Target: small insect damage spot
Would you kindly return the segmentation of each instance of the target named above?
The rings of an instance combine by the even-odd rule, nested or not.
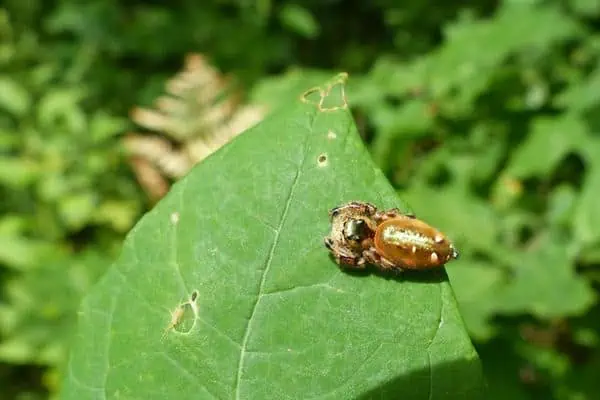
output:
[[[317,163],[319,167],[324,167],[328,165],[328,158],[326,154],[320,154],[317,158]]]
[[[198,306],[197,302],[198,296],[198,291],[194,290],[191,294],[188,300],[177,305],[171,312],[169,325],[165,329],[161,338],[164,339],[168,336],[169,332],[174,332],[180,334],[189,334],[194,327],[198,318]]]
[[[173,225],[179,224],[178,223],[180,219],[180,215],[179,212],[174,212],[170,214],[170,220]]]
[[[320,102],[323,95],[322,91],[320,87],[316,87],[308,90],[302,94],[301,99],[302,102],[315,105],[316,106],[318,106]]]
[[[327,134],[327,138],[330,140],[335,140],[337,138],[337,134],[334,132],[330,130],[329,130]]]
[[[346,109],[348,105],[345,93],[345,86],[348,76],[347,72],[339,74],[329,82],[323,86],[312,88],[305,92],[301,97],[301,101],[317,106],[318,110],[322,112],[336,111],[342,109]]]

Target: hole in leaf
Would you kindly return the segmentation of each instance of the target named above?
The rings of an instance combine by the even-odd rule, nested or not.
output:
[[[344,90],[344,82],[338,82],[331,86],[328,92],[325,96],[322,101],[321,108],[323,110],[334,110],[340,108],[346,107],[346,102]]]
[[[166,337],[170,331],[172,331],[183,334],[189,333],[192,329],[195,323],[197,316],[197,306],[196,302],[198,295],[198,293],[195,289],[190,296],[189,300],[178,305],[171,313],[171,319],[169,325],[165,330],[163,337]]]
[[[310,89],[303,94],[302,96],[302,100],[307,103],[310,103],[316,105],[320,104],[323,94],[320,89],[321,88],[316,88]]]
[[[318,156],[317,161],[319,166],[322,167],[326,166],[328,163],[328,159],[326,154],[322,154]]]

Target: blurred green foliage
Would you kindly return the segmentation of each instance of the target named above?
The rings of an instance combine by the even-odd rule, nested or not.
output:
[[[203,52],[222,70],[233,74],[249,91],[252,102],[276,106],[281,96],[292,96],[340,69],[351,73],[348,92],[357,121],[374,158],[418,216],[440,227],[456,240],[464,257],[447,268],[463,315],[482,360],[490,388],[490,398],[519,398],[593,399],[599,389],[596,377],[600,362],[600,308],[596,305],[600,283],[600,210],[594,197],[600,193],[600,6],[596,0],[518,0],[463,2],[419,1],[252,1],[154,2],[6,0],[0,8],[0,326],[0,386],[9,398],[44,398],[56,392],[80,297],[114,259],[124,235],[148,206],[121,151],[120,136],[131,127],[126,114],[134,104],[148,104],[161,92],[164,81],[178,70],[186,52]]]

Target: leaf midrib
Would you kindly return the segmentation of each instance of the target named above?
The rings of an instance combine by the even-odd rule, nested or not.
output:
[[[307,157],[308,145],[314,122],[314,115],[312,120],[302,147],[302,158],[297,169],[291,186],[285,204],[279,223],[275,229],[275,233],[272,245],[270,249],[269,254],[265,262],[265,267],[262,273],[257,295],[249,318],[245,329],[242,341],[241,346],[235,385],[235,399],[240,400],[240,392],[241,380],[244,368],[244,364],[247,344],[252,330],[252,324],[259,302],[263,295],[267,276],[270,269],[279,240],[280,235],[288,214],[301,173],[304,168],[305,162]]]

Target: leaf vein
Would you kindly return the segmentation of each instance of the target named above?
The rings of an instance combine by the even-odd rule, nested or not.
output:
[[[367,356],[360,362],[358,367],[353,370],[351,374],[344,379],[337,387],[325,393],[318,396],[319,398],[323,398],[333,394],[343,388],[357,376],[361,371],[368,363],[383,347],[383,343],[381,343]]]
[[[276,248],[282,227],[286,219],[293,196],[294,191],[300,176],[300,170],[298,170],[295,176],[294,180],[287,198],[280,222],[276,230],[272,245],[264,268],[262,274],[257,296],[247,323],[243,338],[238,365],[238,369],[236,379],[236,399],[240,399],[240,386],[243,369],[246,350],[247,345],[251,330],[251,324],[253,319],[263,292],[266,279]]]
[[[110,349],[112,338],[111,334],[114,312],[116,311],[117,297],[122,292],[119,290],[115,295],[111,297],[111,306],[110,311],[108,315],[108,322],[107,324],[108,328],[106,342],[105,350],[106,358],[106,362],[104,374],[104,380],[103,384],[104,398],[107,399],[106,390],[106,386],[108,377],[108,373],[110,369]]]
[[[201,323],[202,324],[212,330],[218,335],[222,337],[236,347],[241,349],[241,345],[222,331],[215,326],[207,322],[206,320],[199,316],[195,316]]]
[[[128,277],[118,268],[115,268],[116,275],[121,278],[122,282],[127,285],[131,292],[140,300],[139,304],[144,306],[150,310],[154,313],[160,314],[156,311],[157,307],[149,302],[146,297],[142,295],[142,293],[137,290],[130,281]]]
[[[302,286],[298,286],[276,290],[271,292],[261,293],[261,297],[267,296],[288,294],[292,292],[307,290],[312,289],[321,289],[333,291],[340,293],[345,293],[344,291],[338,288],[331,286],[329,283],[326,282],[322,283],[317,283],[309,285]]]
[[[433,371],[431,358],[431,354],[428,350],[427,354],[428,354],[429,374],[429,391],[428,400],[432,400],[433,398]]]
[[[431,400],[433,395],[433,373],[431,357],[431,346],[435,340],[439,332],[442,322],[444,306],[443,289],[442,285],[438,285],[439,287],[441,304],[436,326],[432,337],[427,346],[427,350],[429,369],[429,392],[428,399]]]
[[[257,295],[249,318],[246,324],[245,330],[242,341],[235,383],[235,398],[240,400],[240,387],[243,371],[247,344],[249,339],[252,326],[251,325],[259,303],[263,293],[266,280],[275,252],[278,243],[282,228],[286,220],[294,195],[298,183],[307,158],[306,154],[310,135],[314,121],[311,122],[311,127],[307,133],[302,150],[302,159],[296,172],[291,186],[287,196],[283,211],[278,224],[276,228],[274,238],[262,273]]]
[[[172,234],[171,249],[172,250],[171,257],[171,263],[178,277],[180,283],[186,295],[190,295],[190,291],[188,289],[181,271],[181,268],[179,258],[179,253],[177,249],[178,239],[178,230],[179,224],[175,224],[173,228]],[[183,210],[184,208],[183,200],[185,191],[188,185],[186,180],[186,184],[182,185],[179,197],[179,210]]]
[[[95,387],[87,384],[80,380],[74,373],[72,365],[74,363],[69,363],[69,374],[73,382],[77,385],[81,387],[90,391],[97,392],[104,392],[105,388],[103,387]]]
[[[218,399],[218,396],[211,392],[206,386],[199,383],[199,378],[195,376],[183,366],[175,359],[165,352],[161,352],[157,354],[160,354],[169,362],[175,367],[186,375],[189,381],[196,385],[198,387],[205,390],[208,394],[212,396],[213,398]]]

